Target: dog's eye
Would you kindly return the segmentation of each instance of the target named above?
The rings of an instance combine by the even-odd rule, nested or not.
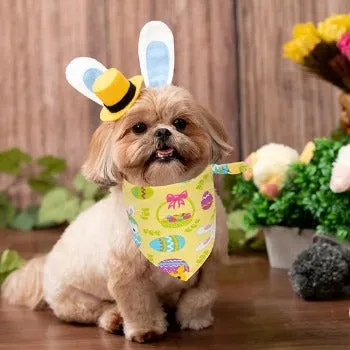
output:
[[[132,128],[133,132],[136,134],[141,134],[146,132],[147,130],[147,126],[146,124],[142,122],[139,122],[135,124]]]
[[[186,120],[185,120],[181,118],[178,118],[174,120],[173,125],[175,126],[177,130],[182,131],[186,128],[187,124]]]

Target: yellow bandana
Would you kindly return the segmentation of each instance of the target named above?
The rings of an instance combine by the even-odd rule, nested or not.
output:
[[[174,277],[186,281],[191,278],[202,265],[211,253],[214,245],[216,225],[216,209],[213,173],[226,174],[237,174],[245,171],[249,168],[244,162],[219,165],[210,165],[197,177],[185,182],[162,186],[140,186],[134,185],[124,180],[123,185],[123,195],[134,241],[144,256],[154,265]]]

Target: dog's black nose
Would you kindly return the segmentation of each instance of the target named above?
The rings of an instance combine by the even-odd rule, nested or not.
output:
[[[156,138],[164,140],[170,137],[168,136],[171,136],[171,132],[166,128],[161,128],[156,130],[154,135],[155,135]]]

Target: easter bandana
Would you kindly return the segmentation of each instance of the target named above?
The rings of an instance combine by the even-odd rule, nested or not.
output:
[[[124,180],[123,185],[123,195],[134,242],[146,258],[154,265],[171,276],[187,282],[203,264],[210,254],[214,245],[216,226],[216,207],[213,174],[238,174],[248,170],[248,165],[242,162],[219,165],[209,165],[200,175],[188,181],[164,186],[136,186]]]

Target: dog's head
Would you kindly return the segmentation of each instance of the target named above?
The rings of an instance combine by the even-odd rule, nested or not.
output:
[[[222,126],[207,110],[195,103],[190,93],[180,87],[168,86],[163,88],[153,89],[144,89],[137,101],[124,117],[115,122],[105,122],[101,124],[92,137],[87,160],[83,167],[83,172],[88,179],[104,185],[114,185],[118,183],[124,178],[135,184],[144,185],[164,185],[187,180],[197,175],[211,162],[218,162],[231,151],[231,147],[227,144],[227,136]]]

